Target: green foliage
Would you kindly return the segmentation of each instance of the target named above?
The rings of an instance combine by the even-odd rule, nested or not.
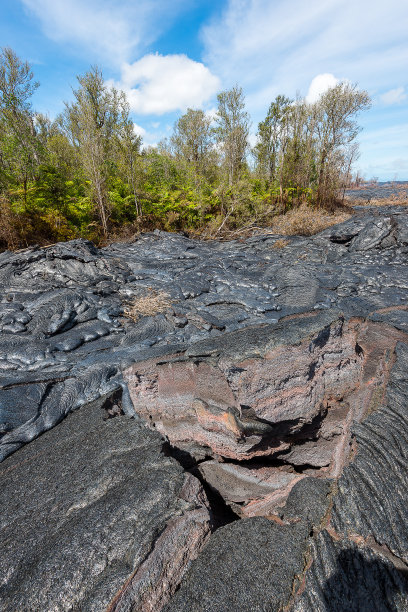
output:
[[[328,205],[335,199],[356,155],[354,140],[359,130],[355,118],[358,112],[369,106],[369,96],[347,83],[340,83],[311,106],[301,99],[294,101],[280,95],[270,104],[266,118],[258,125],[258,141],[252,152],[256,164],[252,171],[248,164],[250,118],[246,111],[242,89],[237,86],[218,95],[218,108],[213,125],[203,110],[188,109],[176,123],[171,137],[154,148],[142,148],[141,138],[136,134],[125,94],[107,86],[99,69],[95,67],[79,78],[73,101],[55,121],[34,112],[31,106],[31,96],[38,86],[28,63],[19,59],[11,49],[3,49],[0,54],[0,247],[16,248],[37,242],[43,244],[82,236],[98,242],[111,235],[158,227],[171,231],[190,231],[215,235],[223,230],[270,224],[275,216],[303,204],[314,206]]]
[[[176,122],[171,142],[175,155],[189,163],[193,164],[195,171],[200,174],[205,174],[212,159],[211,151],[214,143],[213,136],[213,132],[211,128],[211,119],[205,115],[204,111],[198,110],[188,109],[186,113]]]
[[[250,122],[249,116],[245,109],[245,101],[242,88],[236,86],[230,90],[224,91],[217,95],[218,102],[218,106],[215,120],[217,125],[214,129],[216,135],[217,141],[223,152],[223,164],[228,180],[229,186],[239,179],[242,172],[245,167],[245,161],[248,148],[248,141]]]
[[[292,101],[280,95],[270,106],[266,119],[258,126],[258,143],[254,150],[257,174],[266,179],[279,184],[279,197],[284,209],[303,202],[315,203],[321,206],[328,206],[335,201],[340,187],[350,173],[351,165],[356,156],[357,150],[354,140],[359,130],[355,118],[356,114],[370,105],[368,94],[347,83],[340,83],[322,95],[318,101],[313,104],[308,104],[303,100]]]

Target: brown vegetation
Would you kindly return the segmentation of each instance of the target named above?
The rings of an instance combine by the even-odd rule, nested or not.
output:
[[[408,185],[404,185],[402,189],[398,189],[398,193],[394,193],[390,195],[385,198],[372,198],[368,195],[366,199],[360,197],[358,198],[353,198],[351,197],[345,198],[345,203],[350,206],[354,205],[367,206],[384,206],[388,205],[397,206],[408,206]]]
[[[352,210],[348,211],[345,207],[331,213],[327,213],[323,210],[302,205],[298,208],[293,209],[287,213],[276,218],[271,227],[272,232],[276,234],[289,235],[294,235],[311,236],[331,226],[348,220],[351,216]]]
[[[278,239],[273,245],[272,249],[281,249],[288,245],[289,243],[289,241],[284,239]]]
[[[136,297],[125,304],[124,311],[124,315],[133,321],[137,321],[141,316],[153,316],[166,310],[171,307],[172,303],[168,294],[164,292],[150,289],[146,295],[140,297]]]

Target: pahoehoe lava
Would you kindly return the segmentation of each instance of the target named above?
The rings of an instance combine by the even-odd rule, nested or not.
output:
[[[310,238],[290,237],[285,248],[272,248],[279,237],[264,232],[245,240],[204,242],[158,231],[139,236],[132,242],[99,249],[82,240],[0,254],[0,385],[1,609],[7,611],[112,611],[220,612],[372,610],[406,610],[408,606],[408,290],[408,213],[404,207],[356,207],[352,219]],[[126,317],[126,309],[142,298],[166,293],[166,307],[151,316]]]

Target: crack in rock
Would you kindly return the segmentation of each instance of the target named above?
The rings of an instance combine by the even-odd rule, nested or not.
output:
[[[397,342],[406,339],[405,334],[389,326],[358,320],[345,321],[341,316],[322,326],[327,319],[326,315],[300,320],[296,344],[284,344],[284,335],[278,327],[259,329],[262,338],[252,348],[258,355],[242,360],[220,349],[215,358],[174,356],[134,364],[125,374],[135,411],[144,418],[148,426],[157,430],[169,440],[175,454],[185,452],[195,443],[199,464],[195,473],[220,495],[239,516],[267,516],[284,504],[291,489],[299,480],[308,476],[331,478],[338,477],[349,460],[358,450],[353,442],[351,426],[363,419],[382,404]],[[227,334],[222,340],[227,348],[231,344]],[[248,352],[252,351],[249,338],[245,345]],[[234,333],[245,338],[246,331]],[[305,325],[305,334],[300,333]]]

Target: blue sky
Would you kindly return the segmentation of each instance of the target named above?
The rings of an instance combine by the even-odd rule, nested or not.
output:
[[[243,87],[252,121],[251,139],[254,143],[258,122],[263,119],[270,103],[279,93],[293,98],[297,92],[311,100],[336,80],[347,79],[369,92],[373,101],[373,108],[359,117],[363,130],[359,137],[361,156],[356,165],[367,179],[376,176],[383,180],[408,178],[408,0],[218,0],[1,0],[0,46],[11,46],[20,57],[29,61],[41,86],[35,94],[34,108],[53,117],[63,110],[63,101],[71,99],[77,76],[96,64],[101,67],[107,80],[125,90],[131,104],[134,121],[146,144],[154,144],[170,133],[177,117],[189,107],[202,108],[210,113],[216,108],[216,93],[237,83]]]

